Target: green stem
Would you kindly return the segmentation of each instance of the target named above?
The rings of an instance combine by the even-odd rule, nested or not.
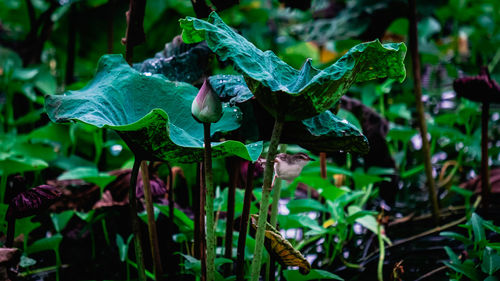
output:
[[[93,230],[93,226],[90,222],[89,225],[89,229],[91,240],[91,256],[94,261],[96,257],[95,234]]]
[[[274,186],[272,187],[273,191],[272,204],[271,211],[270,224],[274,227],[276,227],[277,223],[277,219],[279,202],[282,183],[282,179],[276,178]],[[270,278],[271,263],[273,263],[276,261],[271,257],[270,256],[270,261],[271,262],[267,263],[265,276],[266,280],[273,279],[275,278]],[[287,144],[281,144],[280,147],[280,153],[285,153],[287,148]]]
[[[137,263],[138,275],[138,281],[146,281],[146,272],[144,264],[143,252],[142,247],[142,237],[140,227],[140,222],[137,213],[136,190],[136,184],[141,160],[135,158],[134,163],[130,178],[129,199],[130,215],[132,223],[132,227],[134,235],[134,245]]]
[[[155,280],[160,280],[163,273],[159,249],[159,245],[156,224],[154,216],[154,210],[153,206],[151,189],[150,185],[149,172],[147,164],[147,161],[141,161],[141,172],[143,184],[144,195],[146,206],[148,225],[149,238],[151,251],[153,262],[153,271],[155,276]],[[171,208],[173,206],[168,206]]]
[[[8,175],[4,168],[0,181],[0,204],[4,204],[7,183]]]
[[[108,246],[111,242],[110,241],[108,232],[107,227],[106,220],[104,217],[101,222],[102,227],[105,240]]]
[[[101,129],[99,129],[93,133],[94,142],[95,150],[95,155],[94,162],[97,166],[99,164],[102,153],[103,143],[103,130]]]
[[[432,173],[431,153],[427,136],[427,126],[422,98],[420,59],[418,49],[418,31],[417,27],[416,4],[416,0],[409,0],[409,18],[410,28],[409,32],[410,42],[410,46],[412,61],[414,81],[414,88],[418,121],[422,143],[422,151],[424,160],[425,172],[427,180],[429,196],[432,208],[433,219],[435,224],[438,225],[440,217],[439,204],[435,183]]]
[[[489,109],[489,102],[483,102],[482,105],[481,130],[481,194],[483,198],[483,207],[486,213],[487,212],[490,199],[491,189],[489,173],[488,148],[488,131]]]
[[[225,250],[224,257],[230,260],[232,259],[233,231],[234,222],[235,206],[235,190],[239,180],[240,165],[240,161],[237,157],[233,157],[228,160],[231,167],[228,169],[230,174],[230,184],[228,188],[228,193],[226,225]],[[228,276],[231,275],[231,263],[227,263],[229,264],[224,265],[224,276]]]
[[[59,250],[59,246],[55,249],[56,263],[56,281],[58,281],[60,280],[60,276],[61,264],[62,266]]]
[[[381,232],[381,224],[382,223],[378,222],[377,227],[377,233],[379,245],[380,252],[379,253],[379,259],[378,263],[377,272],[378,281],[383,281],[383,266],[385,255],[385,248],[384,243]]]
[[[240,221],[240,229],[238,239],[237,253],[236,268],[236,280],[244,280],[244,268],[246,264],[244,259],[245,253],[245,246],[247,234],[249,215],[251,205],[253,185],[253,177],[255,165],[254,163],[249,163],[248,166],[246,178],[246,185],[245,189],[243,207],[241,216]]]
[[[251,281],[255,281],[259,280],[261,265],[262,253],[264,241],[265,228],[265,224],[267,220],[270,192],[274,169],[274,162],[284,122],[277,118],[275,122],[267,154],[263,181],[262,196],[260,204],[259,215],[255,243],[254,257],[251,268]]]
[[[204,140],[205,144],[204,155],[205,182],[206,188],[206,200],[205,204],[206,220],[206,236],[207,250],[206,259],[207,281],[215,281],[215,249],[216,245],[214,223],[214,205],[213,207],[214,195],[213,179],[212,170],[211,146],[210,139],[210,123],[204,123]]]

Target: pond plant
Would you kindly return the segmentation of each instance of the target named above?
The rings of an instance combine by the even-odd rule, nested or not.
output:
[[[467,1],[277,1],[252,0],[234,1],[90,0],[80,1],[0,1],[0,248],[0,279],[96,280],[281,280],[498,280],[500,269],[497,199],[500,183],[499,130],[487,124],[499,121],[499,91],[499,3],[489,0]],[[125,19],[116,13],[128,9]]]
[[[334,105],[353,83],[377,78],[388,77],[402,81],[405,77],[405,70],[403,62],[406,51],[405,44],[389,44],[383,45],[378,41],[361,44],[353,48],[333,65],[323,70],[319,70],[311,66],[311,61],[307,60],[299,71],[288,65],[270,51],[263,52],[225,24],[214,11],[206,21],[194,18],[187,18],[181,21],[183,40],[187,43],[195,43],[205,40],[208,46],[223,60],[228,60],[232,61],[236,69],[242,73],[250,90],[262,106],[273,116],[275,120],[267,154],[264,172],[262,195],[258,217],[254,258],[252,263],[251,280],[258,280],[260,275],[262,251],[265,233],[265,228],[274,168],[274,160],[284,123],[288,121],[303,120],[322,113]]]

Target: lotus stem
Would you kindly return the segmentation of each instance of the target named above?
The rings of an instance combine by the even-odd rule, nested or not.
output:
[[[212,169],[211,149],[210,134],[210,123],[203,123],[204,127],[204,140],[205,144],[204,153],[204,164],[205,176],[206,196],[205,208],[206,216],[206,243],[207,247],[206,258],[206,271],[207,281],[215,281],[215,252],[216,242],[215,238],[214,217],[214,208],[213,204],[214,198],[214,193]]]
[[[490,178],[489,179],[488,150],[488,131],[489,109],[489,102],[482,102],[481,133],[481,191],[483,199],[483,206],[486,211],[488,209],[489,199],[491,191]]]
[[[130,215],[132,223],[132,227],[134,235],[134,245],[136,257],[138,273],[138,281],[146,281],[146,275],[145,270],[143,253],[142,246],[142,238],[139,219],[137,215],[136,189],[137,178],[141,161],[141,160],[135,158],[133,168],[131,173],[129,193],[129,199]]]
[[[238,239],[237,255],[236,268],[236,281],[244,280],[244,269],[245,261],[244,263],[245,251],[245,246],[247,234],[249,215],[252,197],[254,173],[255,163],[249,163],[247,171],[246,179],[246,183],[242,213],[240,220],[240,229]]]
[[[418,48],[417,17],[416,19],[416,0],[409,0],[409,16],[410,28],[409,32],[410,42],[410,46],[412,61],[414,80],[414,88],[418,121],[422,143],[422,150],[429,195],[432,207],[432,211],[434,223],[437,225],[439,224],[439,206],[435,184],[432,172],[432,168],[429,141],[427,137],[427,128],[426,119],[424,115],[424,108],[422,100],[422,96],[420,68],[420,62]]]
[[[203,163],[200,163],[198,171],[199,171],[199,178],[200,182],[199,187],[199,192],[198,196],[199,200],[198,204],[197,229],[195,227],[195,236],[198,240],[198,247],[196,247],[196,240],[195,245],[198,256],[201,262],[201,280],[206,281],[206,250],[205,227],[205,211],[206,191],[205,178],[204,167]]]
[[[6,192],[7,182],[9,174],[4,170],[2,176],[1,174],[0,183],[0,204],[4,204],[7,203],[3,201],[5,201],[5,196]]]
[[[383,267],[385,255],[385,248],[383,239],[381,231],[381,221],[378,221],[377,224],[377,233],[379,245],[379,259],[377,269],[377,273],[378,281],[383,281]]]
[[[173,230],[175,229],[174,214],[174,210],[175,206],[174,201],[174,175],[172,167],[169,163],[168,165],[169,171],[169,175],[167,179],[168,181],[168,195],[169,217],[169,222],[170,226],[168,232],[169,237],[168,242],[168,248],[170,253],[173,254],[175,248],[173,238]],[[176,273],[175,264],[173,263],[168,263],[167,268],[168,275],[172,275]]]
[[[273,198],[271,210],[270,224],[276,228],[280,195],[282,183],[282,179],[276,178],[274,183],[272,187],[273,191]],[[274,267],[275,261],[273,257],[270,257],[269,263],[266,267],[266,280],[274,280],[275,278],[274,271]],[[280,144],[280,153],[285,153],[287,148],[287,144]]]
[[[156,224],[154,216],[154,209],[152,200],[152,196],[150,184],[149,173],[147,161],[141,161],[141,172],[143,184],[144,196],[146,204],[146,208],[148,225],[149,239],[151,251],[153,262],[153,272],[156,280],[160,280],[163,273],[159,248],[158,236],[157,231]]]
[[[232,259],[232,253],[233,231],[234,222],[235,204],[235,191],[239,178],[240,165],[241,161],[235,157],[231,157],[229,161],[232,172],[230,179],[230,184],[228,188],[228,200],[227,207],[226,226],[225,249],[224,257],[228,259]],[[227,276],[231,275],[231,263],[225,265],[224,270],[224,275]]]
[[[281,118],[276,118],[267,154],[264,172],[262,195],[259,212],[256,235],[255,244],[254,257],[251,268],[251,281],[258,281],[260,273],[263,246],[264,242],[265,226],[267,219],[269,200],[274,169],[274,160],[276,155],[279,142],[284,122]]]

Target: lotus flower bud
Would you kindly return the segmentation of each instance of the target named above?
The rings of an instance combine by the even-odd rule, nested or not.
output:
[[[219,97],[212,88],[206,78],[202,86],[192,104],[191,111],[192,115],[198,122],[205,123],[215,123],[221,119],[223,113],[222,108],[222,104]]]

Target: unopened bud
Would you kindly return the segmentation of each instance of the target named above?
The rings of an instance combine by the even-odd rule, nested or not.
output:
[[[208,81],[206,78],[202,86],[192,104],[191,111],[192,115],[198,122],[205,123],[215,123],[220,120],[223,114],[221,101],[219,97],[212,88]]]

